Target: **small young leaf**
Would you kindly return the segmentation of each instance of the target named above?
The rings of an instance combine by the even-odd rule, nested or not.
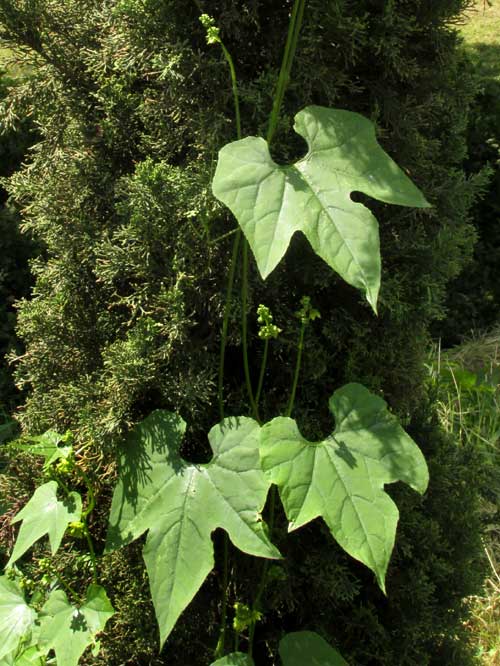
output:
[[[19,558],[39,539],[48,533],[52,554],[55,554],[59,547],[67,527],[69,523],[80,520],[82,505],[81,497],[77,492],[71,492],[69,496],[62,501],[57,498],[57,481],[50,481],[37,489],[27,504],[13,519],[12,523],[23,521],[10,559],[6,566],[10,566]]]
[[[381,589],[385,591],[385,575],[394,544],[396,527],[399,514],[396,505],[384,491],[384,484],[402,480],[421,493],[425,492],[428,482],[428,473],[425,460],[419,448],[388,411],[385,401],[358,384],[348,384],[335,392],[330,400],[330,409],[336,420],[336,430],[322,442],[312,443],[303,438],[294,420],[282,417],[275,418],[262,428],[261,459],[263,470],[271,482],[278,485],[281,499],[290,522],[289,531],[295,530],[317,517],[322,516],[330,529],[332,535],[344,550],[374,571]]]
[[[149,530],[143,553],[149,577],[152,596],[163,644],[184,608],[188,605],[213,567],[213,546],[210,534],[218,527],[225,529],[236,547],[251,555],[278,559],[281,555],[269,541],[260,514],[265,502],[269,486],[260,468],[258,451],[260,428],[256,422],[248,418],[227,419],[210,430],[208,438],[214,454],[209,464],[189,464],[180,457],[179,451],[185,428],[185,422],[177,415],[159,410],[152,413],[130,433],[121,461],[119,481],[113,497],[107,545],[107,550],[125,545]]]
[[[252,658],[248,655],[240,652],[235,652],[237,653],[232,653],[212,663],[210,666],[254,666],[254,662]]]
[[[33,628],[37,616],[35,612],[26,602],[22,592],[16,583],[5,576],[0,576],[0,659],[4,658],[7,659],[12,655],[16,653],[21,642],[29,635]]]
[[[97,585],[90,585],[87,591],[85,603],[79,607],[70,604],[64,591],[59,589],[51,593],[40,614],[41,624],[39,642],[46,652],[53,648],[58,665],[77,666],[79,659],[89,645],[93,644],[98,633],[104,630],[106,623],[114,615],[114,610],[103,588]]]
[[[320,636],[314,632],[306,631],[301,631],[288,634],[280,641],[279,648],[279,652],[284,666],[326,666],[348,666],[347,662],[343,659],[341,655],[334,649]]]
[[[44,465],[45,468],[49,467],[52,463],[60,459],[67,459],[73,450],[72,446],[68,444],[61,446],[59,445],[67,440],[67,435],[61,435],[54,431],[50,430],[38,436],[30,438],[29,442],[22,441],[16,442],[12,442],[11,446],[20,450],[26,453],[42,456],[45,460]]]
[[[45,652],[40,651],[35,645],[23,650],[19,653],[17,652],[0,659],[0,666],[45,666],[46,662],[41,660],[45,656]]]
[[[248,240],[263,279],[271,273],[284,255],[294,233],[301,230],[317,254],[348,283],[366,292],[367,299],[375,311],[380,283],[380,259],[378,225],[369,209],[351,199],[351,193],[356,190],[386,203],[417,207],[429,207],[428,203],[418,189],[377,143],[373,124],[360,114],[310,105],[295,116],[295,131],[307,141],[309,150],[306,156],[291,166],[280,166],[272,160],[266,140],[256,137],[250,137],[228,144],[221,149],[213,184],[213,194],[231,209]]]

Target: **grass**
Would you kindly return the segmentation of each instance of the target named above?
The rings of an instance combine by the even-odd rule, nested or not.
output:
[[[484,544],[489,571],[482,595],[469,599],[471,616],[468,627],[475,645],[478,664],[482,666],[500,666],[500,326],[486,335],[478,336],[441,356],[432,368],[438,377],[439,415],[443,426],[455,435],[458,442],[471,444],[485,456],[488,467],[490,483],[484,489],[484,510],[487,515],[494,516],[485,535]],[[480,78],[486,84],[500,82],[500,0],[474,0],[460,29],[470,58]]]
[[[430,367],[432,379],[438,395],[438,414],[443,428],[455,437],[459,445],[470,445],[484,459],[485,477],[481,487],[482,502],[487,530],[484,537],[484,551],[489,573],[484,585],[483,594],[468,599],[471,615],[467,626],[476,649],[477,664],[483,666],[500,666],[500,325],[487,335],[478,336],[456,348],[443,353],[439,351]]]
[[[465,41],[467,49],[472,60],[477,66],[479,71],[482,76],[494,78],[500,80],[500,0],[477,0],[465,15],[465,21],[461,27],[460,31]]]

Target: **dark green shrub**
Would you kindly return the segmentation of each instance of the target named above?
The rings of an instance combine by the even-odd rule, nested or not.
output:
[[[8,365],[6,357],[11,350],[20,355],[22,347],[14,332],[16,316],[14,306],[16,300],[28,295],[31,281],[27,260],[33,255],[34,249],[29,239],[21,234],[19,226],[20,220],[18,211],[12,202],[8,202],[7,192],[1,187],[0,192],[0,366],[0,411],[10,412],[19,399],[15,390],[12,378],[12,370]],[[30,124],[26,121],[15,127],[3,132],[0,136],[0,177],[9,177],[15,169],[19,167],[31,140]],[[5,98],[9,86],[16,84],[0,71],[0,99]]]
[[[21,303],[18,329],[28,352],[18,365],[17,379],[29,392],[20,419],[25,432],[38,433],[50,427],[73,430],[101,489],[102,517],[106,512],[116,450],[127,428],[158,406],[179,411],[189,424],[184,456],[198,462],[207,459],[206,431],[218,420],[216,389],[220,329],[231,238],[220,239],[235,225],[210,195],[209,185],[217,150],[234,136],[230,83],[220,53],[207,49],[196,3],[159,0],[42,0],[34,3],[0,0],[0,17],[6,36],[33,53],[34,76],[10,98],[10,111],[33,114],[42,130],[30,164],[10,179],[10,191],[24,209],[24,224],[47,249],[35,265],[34,299]],[[418,666],[437,663],[460,629],[461,597],[475,586],[471,564],[478,552],[471,465],[430,426],[423,379],[429,323],[442,314],[446,286],[470,255],[474,235],[467,214],[482,182],[463,173],[464,131],[474,83],[464,74],[456,36],[448,24],[467,4],[459,0],[383,3],[310,0],[275,148],[278,160],[292,159],[304,148],[290,133],[294,113],[308,102],[356,110],[377,121],[382,144],[412,176],[435,207],[428,212],[375,206],[381,225],[384,270],[379,319],[375,319],[357,292],[337,279],[300,238],[295,238],[284,262],[263,286],[252,268],[250,306],[252,373],[257,375],[262,348],[255,329],[255,308],[265,298],[284,334],[271,351],[269,378],[264,387],[264,418],[282,411],[288,387],[299,324],[294,314],[304,293],[322,313],[309,332],[296,413],[304,432],[317,436],[330,430],[326,398],[344,380],[355,380],[384,393],[394,410],[413,427],[416,439],[431,459],[434,486],[423,502],[397,488],[402,515],[399,540],[389,580],[390,599],[383,599],[370,574],[338,552],[318,523],[293,540],[286,553],[294,569],[266,595],[267,620],[258,631],[258,646],[294,626],[319,628],[357,665]],[[200,4],[214,15],[235,58],[241,86],[244,133],[264,131],[288,20],[289,4],[278,0],[262,3],[222,1]],[[177,627],[160,663],[204,665],[211,647],[206,636],[217,616],[216,578],[209,580]],[[122,613],[103,640],[106,663],[155,663],[145,644],[155,628],[136,629],[137,611],[128,619]],[[241,413],[245,403],[240,355],[239,302],[235,295],[226,367],[228,413]],[[116,606],[126,607],[119,595],[144,595],[144,585],[124,581],[138,572],[136,550],[102,568]],[[94,527],[99,549],[103,547],[104,523],[96,516]],[[467,649],[457,646],[456,664],[467,664]],[[247,572],[258,565],[240,557],[238,567]],[[248,597],[244,582],[234,593]],[[135,608],[148,607],[143,596]]]
[[[476,203],[470,211],[477,237],[472,260],[460,276],[452,283],[447,303],[448,316],[435,330],[435,334],[442,336],[447,346],[456,344],[474,330],[484,331],[499,322],[500,282],[499,276],[500,253],[500,76],[498,68],[492,65],[498,63],[500,56],[500,46],[480,44],[468,48],[467,52],[472,61],[469,66],[478,82],[478,91],[472,103],[467,134],[468,159],[465,164],[466,171],[473,173],[482,170],[489,171],[489,180],[483,196]]]

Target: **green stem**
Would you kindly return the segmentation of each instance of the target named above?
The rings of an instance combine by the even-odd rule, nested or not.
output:
[[[294,374],[292,390],[286,415],[289,418],[293,409],[300,371],[302,359],[304,338],[307,322],[302,322],[299,338],[296,364]],[[272,485],[270,493],[269,514],[268,524],[270,538],[274,529],[276,496],[276,486]],[[269,567],[269,563],[266,559],[264,563],[263,572],[257,591],[254,602],[254,608],[258,608],[263,593],[267,582],[267,575]],[[249,640],[249,654],[251,655],[255,623],[250,629]]]
[[[286,79],[283,90],[282,95],[281,103],[283,99],[285,91],[290,79],[292,65],[294,59],[299,37],[304,15],[305,9],[306,0],[299,0],[299,5],[297,14],[296,25],[293,36],[293,40],[290,47],[289,56],[287,67]]]
[[[275,132],[285,92],[290,79],[291,69],[295,53],[304,13],[305,7],[305,0],[295,0],[292,12],[279,76],[268,127],[267,137],[267,142],[270,144]]]
[[[243,246],[242,284],[241,290],[242,306],[242,344],[244,371],[246,388],[252,411],[254,418],[260,422],[259,414],[257,404],[253,394],[249,368],[248,351],[247,300],[248,302],[248,243],[245,238]]]
[[[269,340],[267,337],[265,340],[263,354],[260,371],[257,390],[255,400],[258,409],[258,407],[260,398],[262,390],[266,367],[267,367],[268,350],[269,346]]]
[[[305,331],[307,324],[306,322],[303,322],[301,326],[298,345],[297,350],[297,357],[293,380],[292,389],[286,414],[287,417],[290,417],[294,406],[298,382],[301,366],[303,350],[303,346]]]
[[[283,99],[289,80],[304,14],[306,0],[295,0],[289,25],[286,43],[277,86],[275,94],[266,137],[269,145],[275,133]],[[288,408],[289,416],[294,404],[302,354],[302,348],[305,326],[303,325],[300,338],[297,362],[295,370],[293,388]],[[269,563],[265,561],[261,579],[258,587],[253,606],[258,609],[262,595],[266,586]],[[269,533],[270,539],[274,526],[276,494],[274,485],[270,492]],[[248,655],[252,656],[256,622],[250,626],[248,645]]]
[[[287,73],[289,56],[295,30],[299,3],[300,0],[295,0],[288,29],[287,37],[277,84],[273,102],[272,110],[270,116],[266,140],[270,143],[274,134],[278,120],[285,87],[286,87],[286,77]]]
[[[241,121],[238,89],[236,73],[233,61],[231,56],[229,52],[221,40],[220,44],[227,62],[229,66],[231,75],[232,88],[234,101],[235,113],[236,127],[236,131],[238,140],[241,139]]]
[[[226,296],[223,321],[219,359],[218,388],[218,399],[220,419],[224,419],[224,409],[223,388],[224,380],[225,352],[227,341],[227,335],[229,322],[231,298],[233,289],[235,273],[238,257],[241,238],[241,230],[238,229],[233,242],[232,257],[229,272]]]
[[[91,482],[87,474],[77,465],[75,465],[75,469],[85,483],[87,489],[88,505],[86,509],[82,513],[82,521],[86,521],[87,516],[92,512],[95,507],[95,496]]]
[[[236,228],[214,239],[209,241],[208,245],[213,245],[218,243],[223,240],[231,236],[239,231],[239,227],[236,227]]]
[[[232,256],[229,273],[223,322],[219,362],[218,387],[218,396],[219,412],[221,421],[224,417],[223,385],[224,377],[225,352],[227,341],[227,335],[229,320],[231,298],[234,282],[235,273],[238,257],[239,247],[241,239],[241,231],[238,227],[233,243]],[[231,76],[236,125],[237,140],[241,139],[241,121],[237,78],[233,60],[225,45],[220,40],[220,44],[229,67]]]
[[[224,400],[223,393],[225,358],[230,310],[230,306],[242,232],[238,227],[233,243],[231,263],[229,271],[220,348],[218,382],[218,399],[220,418],[224,419]],[[226,642],[227,611],[229,572],[229,549],[228,536],[225,532],[224,541],[222,595],[221,622],[220,632],[215,654],[216,658],[223,656]],[[224,44],[219,41],[230,70],[235,114],[237,140],[241,139],[241,120],[237,79],[233,59]]]
[[[87,519],[89,515],[95,507],[95,496],[91,482],[87,474],[77,465],[74,467],[86,485],[88,502],[87,508],[82,512],[81,521],[83,524],[83,529],[87,542],[92,565],[93,574],[93,583],[97,583],[98,576],[97,575],[97,559],[90,532]]]
[[[269,560],[265,560],[264,563],[261,577],[253,603],[253,608],[258,610],[261,599],[267,583],[267,578],[269,567]],[[268,520],[269,534],[270,539],[274,528],[276,497],[276,486],[272,484],[269,495],[269,518]],[[253,643],[257,621],[250,626],[248,644],[248,653],[251,658],[253,651]]]
[[[226,639],[227,619],[227,604],[228,596],[227,591],[229,583],[229,565],[228,567],[229,559],[229,546],[227,534],[225,534],[224,543],[223,568],[223,576],[222,585],[223,591],[221,613],[222,619],[219,637],[215,652],[215,659],[218,659],[224,656]]]
[[[92,540],[88,526],[85,519],[81,521],[84,523],[84,531],[88,546],[92,565],[92,570],[93,584],[97,583],[98,578],[97,573],[97,560]]]
[[[56,577],[59,582],[64,588],[75,600],[79,600],[79,594],[67,583],[64,580],[61,576],[57,571],[54,571]]]

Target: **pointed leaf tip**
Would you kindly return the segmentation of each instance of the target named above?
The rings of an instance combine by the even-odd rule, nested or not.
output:
[[[338,651],[331,647],[321,636],[314,632],[308,631],[300,631],[298,632],[293,632],[284,636],[279,645],[279,653],[282,660],[283,666],[304,666],[308,664],[312,666],[349,666]]]

